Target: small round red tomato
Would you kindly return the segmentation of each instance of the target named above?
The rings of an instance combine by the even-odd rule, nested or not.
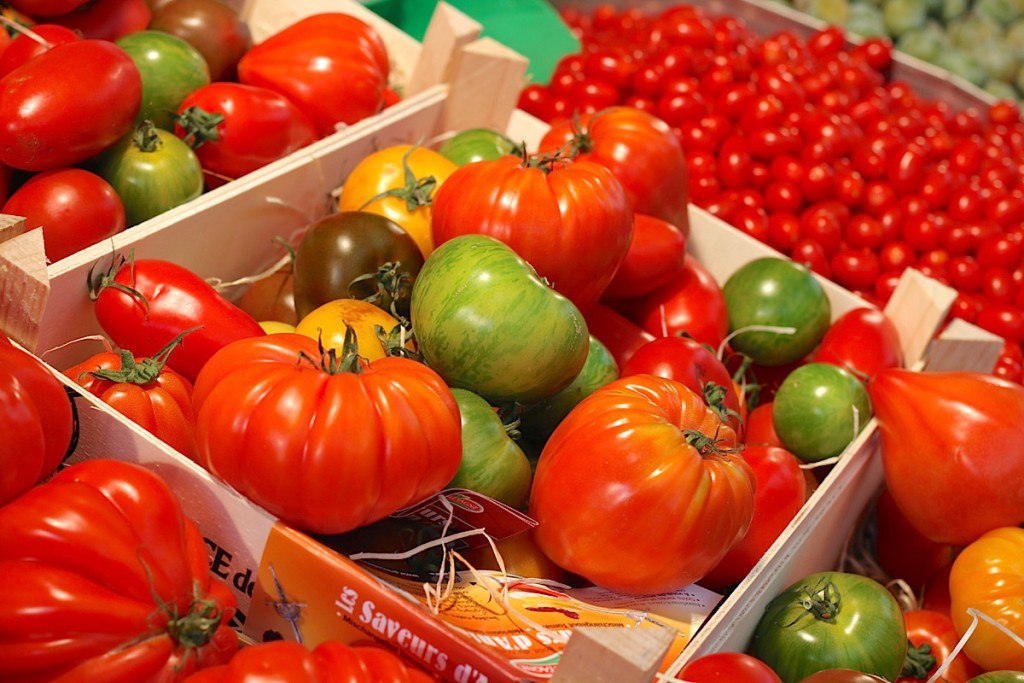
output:
[[[820,242],[812,238],[804,238],[795,243],[790,255],[793,261],[804,264],[816,273],[825,277],[831,277],[831,272],[827,252]]]
[[[813,357],[813,361],[830,363],[843,367],[863,379],[870,378],[886,367],[902,367],[903,361],[899,335],[894,325],[882,311],[864,307],[851,310],[835,320],[827,331]]]
[[[775,431],[772,419],[772,401],[762,403],[749,413],[745,426],[744,438],[747,446],[765,446],[782,447],[782,443]]]
[[[33,32],[44,39],[48,46],[24,34],[18,35],[0,55],[0,77],[5,76],[16,68],[45,52],[54,46],[65,43],[81,40],[81,36],[69,28],[55,24],[42,24],[32,27]]]
[[[47,259],[54,263],[124,230],[126,218],[124,206],[112,186],[98,175],[75,167],[48,171],[33,176],[7,200],[2,209],[3,213],[26,217],[26,229],[42,228]]]
[[[1024,342],[1024,311],[1012,305],[982,300],[977,305],[977,316],[973,322],[980,327],[1009,340],[1019,343]]]
[[[604,299],[613,300],[635,297],[647,294],[667,284],[683,273],[685,267],[686,237],[682,230],[666,221],[642,214],[635,214],[633,237],[625,258],[603,294]]]
[[[896,683],[918,683],[929,678],[948,658],[961,638],[949,614],[923,609],[904,611],[904,618],[907,630],[907,637],[914,649],[908,656],[905,672],[910,669],[909,675],[904,675],[897,679]],[[966,683],[973,677],[981,674],[983,670],[961,653],[946,670],[941,680],[951,683]],[[931,667],[924,665],[929,661],[935,661]],[[922,646],[927,646],[927,655],[924,654]],[[927,660],[928,654],[933,659]]]
[[[781,683],[781,680],[769,666],[749,655],[729,652],[707,655],[691,662],[684,667],[678,677],[683,680],[693,683]]]
[[[872,288],[880,274],[880,267],[878,259],[874,252],[851,249],[842,249],[832,256],[830,263],[833,279],[842,286],[852,290],[866,290]]]
[[[643,297],[630,302],[625,312],[656,338],[685,332],[698,341],[716,347],[723,341],[728,332],[728,316],[721,288],[710,273],[688,253],[684,260],[685,271],[675,281]]]

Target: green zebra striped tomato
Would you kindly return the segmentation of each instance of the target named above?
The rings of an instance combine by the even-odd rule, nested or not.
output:
[[[791,586],[770,602],[754,634],[754,654],[771,667],[785,683],[798,683],[814,673],[830,669],[849,669],[894,680],[901,674],[908,643],[904,620],[898,603],[882,585],[864,576],[839,572],[823,572],[811,575]]]
[[[438,151],[443,156],[459,166],[464,166],[470,163],[483,160],[495,160],[504,156],[518,153],[522,150],[517,144],[507,137],[496,131],[484,128],[476,128],[460,132],[444,143]]]
[[[427,259],[416,280],[411,297],[411,317],[420,351],[429,366],[436,370],[450,385],[475,392],[494,404],[512,401],[529,402],[546,398],[566,387],[582,369],[588,354],[589,335],[584,318],[572,302],[548,286],[535,270],[508,246],[490,236],[473,234],[456,237],[442,244]]]
[[[136,126],[145,120],[151,120],[160,128],[173,131],[175,118],[180,104],[192,92],[210,83],[210,73],[205,59],[195,48],[179,37],[160,31],[147,30],[132,33],[117,40],[116,44],[129,55],[138,68],[142,78],[142,106],[135,120]]]
[[[1024,683],[1024,672],[1007,670],[992,671],[970,679],[967,683]]]

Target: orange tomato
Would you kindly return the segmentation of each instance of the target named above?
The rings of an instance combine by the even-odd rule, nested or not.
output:
[[[378,337],[377,326],[383,328],[384,334],[390,333],[399,323],[393,316],[373,304],[357,299],[339,299],[327,303],[317,308],[304,317],[295,328],[296,333],[315,339],[319,339],[325,349],[335,348],[340,355],[343,349],[346,330],[346,324],[353,328],[357,339],[359,355],[371,361],[386,357],[385,346]]]

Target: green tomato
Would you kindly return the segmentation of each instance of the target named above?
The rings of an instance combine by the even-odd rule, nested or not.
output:
[[[603,344],[591,335],[589,343],[589,350],[584,367],[568,386],[554,395],[528,407],[522,415],[520,429],[526,439],[532,443],[544,444],[558,425],[574,407],[593,392],[618,378],[618,368],[612,355]]]
[[[907,651],[907,637],[902,612],[897,602],[883,586],[864,576],[838,572],[823,572],[806,577],[791,586],[769,603],[754,634],[754,654],[773,669],[785,683],[796,683],[816,672],[831,669],[850,669],[894,680],[899,677]]]
[[[1017,19],[1024,15],[1024,0],[976,0],[973,10],[978,16],[989,19],[1004,26],[1008,25]]]
[[[970,679],[967,683],[1024,683],[1024,672],[1007,670],[1005,671],[994,671],[983,674]]]
[[[142,124],[132,136],[127,137],[102,155],[99,161],[98,173],[112,185],[124,204],[127,227],[136,225],[199,196],[203,189],[203,177],[200,163],[191,148],[172,133],[156,128],[148,121]]]
[[[532,478],[531,466],[525,454],[513,440],[498,414],[487,401],[472,392],[456,388],[451,391],[456,399],[461,417],[463,454],[459,469],[447,488],[465,488],[481,493],[513,507],[520,508],[526,506]]]
[[[723,291],[728,312],[731,332],[752,326],[795,327],[793,334],[764,331],[744,331],[732,338],[731,344],[734,349],[751,357],[755,363],[768,366],[779,366],[798,360],[815,348],[829,327],[830,317],[830,304],[822,287],[806,267],[781,258],[765,257],[750,262],[739,269],[725,283]]]
[[[411,297],[411,315],[420,351],[428,364],[452,386],[469,389],[495,404],[512,401],[531,402],[546,398],[566,387],[583,367],[587,357],[589,335],[584,318],[572,302],[549,287],[529,264],[505,244],[484,234],[461,235],[440,245],[427,259],[416,280]]]
[[[850,15],[845,27],[847,31],[865,37],[884,37],[888,35],[883,16],[879,7],[868,2],[855,2],[850,7]]]
[[[998,80],[990,80],[984,85],[984,90],[998,99],[1014,101],[1018,99],[1018,94],[1015,88],[1010,84],[1006,82]]]
[[[141,108],[136,120],[136,125],[145,120],[151,120],[160,128],[173,131],[175,117],[180,104],[192,92],[210,83],[209,69],[203,56],[187,42],[176,36],[159,31],[141,31],[121,37],[116,42],[132,59],[140,71],[143,87]]]
[[[924,0],[886,0],[883,6],[883,16],[890,35],[898,37],[909,30],[923,27],[927,17],[927,7]]]
[[[480,160],[495,160],[508,155],[519,153],[521,147],[507,137],[494,130],[482,128],[476,128],[460,132],[443,144],[439,150],[440,154],[459,166],[463,166]]]
[[[926,27],[927,28],[910,30],[901,35],[896,44],[899,50],[919,59],[934,63],[944,49],[948,48],[948,39],[944,40],[944,36]]]
[[[794,7],[802,11],[831,24],[844,25],[848,19],[849,15],[849,5],[848,0],[794,0]]]
[[[975,57],[960,49],[943,50],[937,57],[935,64],[976,85],[980,86],[986,81],[987,77],[985,70],[981,64]]]
[[[779,438],[792,453],[805,462],[815,462],[839,455],[872,417],[870,400],[864,385],[846,370],[828,363],[809,363],[796,369],[787,376],[776,392],[772,410],[773,425]]]
[[[948,33],[955,46],[964,49],[972,49],[977,46],[989,43],[995,44],[1001,41],[1004,31],[999,24],[990,19],[973,14],[969,14],[951,23],[947,27]]]
[[[969,5],[969,0],[943,0],[941,14],[942,19],[948,23],[962,16],[967,12]]]

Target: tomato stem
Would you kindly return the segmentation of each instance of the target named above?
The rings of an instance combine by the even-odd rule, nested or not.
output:
[[[198,149],[208,141],[216,141],[220,139],[219,126],[226,119],[223,114],[216,112],[208,112],[197,106],[189,106],[179,115],[175,117],[175,121],[187,132],[183,140],[194,150]]]
[[[725,387],[713,381],[709,381],[703,384],[703,395],[705,402],[723,422],[728,422],[734,418],[739,422],[740,414],[726,405],[727,391]]]
[[[841,594],[834,582],[826,579],[811,591],[805,590],[800,600],[799,605],[805,613],[809,613],[817,619],[829,623],[834,623],[841,610]],[[804,615],[801,615],[782,627],[787,628],[793,626]]]
[[[126,264],[131,268],[131,280],[134,286],[135,279],[134,274],[134,250],[128,259],[119,254],[114,254],[107,271],[96,277],[94,273],[98,262],[94,263],[87,273],[87,280],[90,300],[95,302],[105,289],[113,289],[124,293],[136,300],[142,305],[147,316],[149,311],[149,304],[147,298],[139,291],[132,286],[116,282],[115,277]]]
[[[141,152],[148,153],[156,152],[163,144],[158,134],[158,130],[152,121],[148,120],[144,120],[135,131],[132,137],[132,142]]]
[[[203,327],[197,326],[181,332],[153,356],[136,361],[130,350],[121,350],[121,367],[117,370],[102,369],[85,373],[82,375],[90,375],[97,378],[117,383],[128,383],[140,385],[145,385],[157,379],[163,371],[171,353],[183,342],[185,336]]]
[[[346,334],[344,338],[342,351],[340,356],[335,348],[325,349],[322,340],[322,335],[317,338],[319,355],[319,359],[315,359],[302,351],[298,352],[300,359],[306,360],[316,367],[325,372],[332,375],[348,372],[356,374],[362,374],[366,360],[358,354],[358,340],[354,328],[345,321]]]
[[[937,665],[937,660],[932,654],[932,648],[930,644],[924,643],[915,647],[913,643],[908,641],[908,648],[902,671],[900,676],[922,680],[926,680],[932,670]]]
[[[712,436],[707,435],[700,431],[695,429],[684,429],[683,432],[686,442],[691,446],[697,450],[702,457],[715,456],[719,456],[738,452],[742,449],[736,448],[725,448],[719,445],[723,440],[718,438],[718,431]]]
[[[387,190],[370,198],[360,206],[358,210],[363,210],[368,206],[379,200],[391,197],[396,197],[404,200],[406,204],[406,211],[411,212],[422,206],[430,206],[432,202],[432,193],[436,188],[437,182],[434,176],[430,175],[417,179],[409,165],[408,160],[412,153],[418,149],[418,145],[414,145],[402,156],[402,164],[404,175],[404,184],[400,187]]]
[[[385,301],[390,301],[389,310],[399,320],[405,319],[396,309],[398,301],[409,296],[411,292],[411,276],[409,272],[400,270],[401,266],[401,261],[389,262],[381,265],[375,273],[366,273],[355,278],[348,284],[348,292],[349,296],[377,305]],[[353,291],[354,286],[366,282],[372,282],[375,286],[375,292],[360,298],[358,293]]]

